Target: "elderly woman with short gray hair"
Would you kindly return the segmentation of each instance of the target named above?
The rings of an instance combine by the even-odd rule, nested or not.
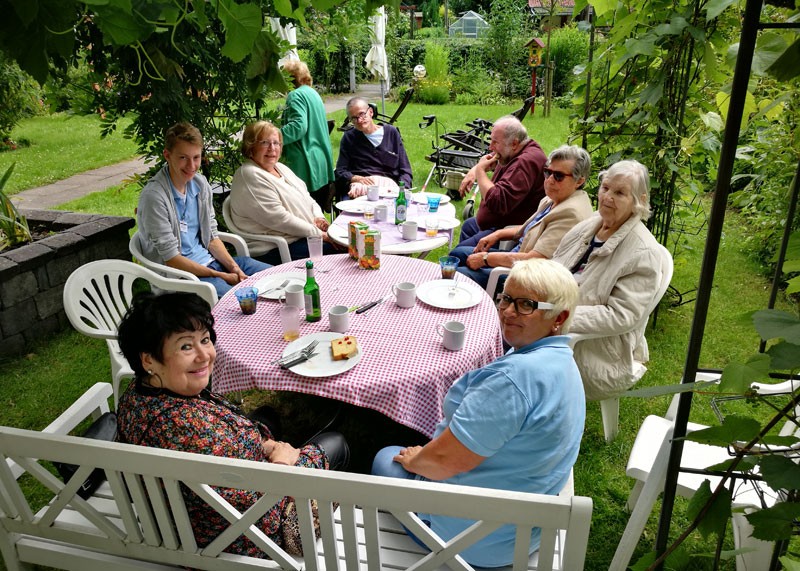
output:
[[[576,226],[564,236],[552,258],[571,271],[579,286],[580,294],[572,325],[572,332],[590,337],[575,344],[574,353],[583,379],[586,397],[591,400],[601,400],[617,396],[632,386],[643,374],[643,363],[648,360],[648,347],[642,331],[637,326],[645,316],[662,280],[661,250],[658,243],[643,222],[650,217],[649,192],[649,175],[646,167],[635,160],[625,160],[616,163],[600,174],[601,185],[598,194],[598,210],[595,215]]]

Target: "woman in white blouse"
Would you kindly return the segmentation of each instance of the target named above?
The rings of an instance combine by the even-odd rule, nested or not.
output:
[[[244,131],[241,150],[246,160],[233,176],[231,194],[231,215],[236,226],[243,231],[254,234],[266,234],[284,237],[289,244],[292,260],[308,258],[307,236],[322,236],[324,242],[323,254],[337,253],[327,235],[328,224],[319,205],[311,197],[304,182],[285,165],[279,162],[282,151],[282,135],[280,130],[268,121],[258,121],[247,126]],[[270,264],[280,264],[281,260],[277,249],[271,243],[248,241],[251,256]]]

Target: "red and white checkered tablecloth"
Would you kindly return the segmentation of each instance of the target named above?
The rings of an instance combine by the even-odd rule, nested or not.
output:
[[[430,437],[442,416],[442,401],[451,384],[466,372],[490,363],[504,352],[496,309],[487,294],[478,305],[462,310],[449,310],[432,307],[419,300],[413,308],[399,308],[391,297],[381,304],[353,318],[348,334],[356,335],[362,354],[360,362],[347,372],[324,378],[306,378],[269,363],[281,355],[287,344],[282,338],[278,301],[259,299],[257,313],[243,316],[232,290],[214,306],[217,357],[212,380],[213,390],[222,393],[253,388],[293,391],[335,399],[376,410]],[[315,274],[321,293],[322,319],[317,323],[302,322],[300,336],[329,330],[327,310],[334,305],[358,306],[391,293],[391,285],[405,281],[419,284],[442,278],[438,264],[419,259],[397,256],[382,256],[380,270],[362,270],[345,254],[323,257],[316,267],[330,272]],[[445,350],[435,327],[453,319],[466,325],[465,347],[455,352]],[[297,272],[303,261],[294,261],[252,276],[243,285],[251,285],[269,273]],[[478,287],[466,277],[457,274],[456,279]]]

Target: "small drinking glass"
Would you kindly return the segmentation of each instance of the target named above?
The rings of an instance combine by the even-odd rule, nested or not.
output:
[[[427,204],[429,213],[434,213],[438,212],[439,205],[441,200],[441,196],[435,196],[427,195]]]
[[[257,304],[257,296],[258,292],[257,288],[251,287],[241,287],[234,291],[242,312],[242,313],[246,315],[254,314],[256,312]]]
[[[439,223],[438,218],[431,217],[426,219],[425,223],[426,231],[426,237],[435,237],[438,232]]]
[[[374,219],[375,211],[375,209],[373,205],[366,205],[364,208],[364,212],[363,212],[365,220],[366,220],[370,221]]]
[[[459,258],[452,256],[445,256],[439,258],[439,263],[440,263],[442,279],[454,279],[455,274],[459,263]]]
[[[286,341],[293,341],[299,337],[302,312],[301,308],[289,305],[283,305],[280,309],[280,315],[283,338]]]
[[[307,236],[307,243],[309,254],[310,259],[314,262],[318,262],[322,259],[323,253],[322,236]]]

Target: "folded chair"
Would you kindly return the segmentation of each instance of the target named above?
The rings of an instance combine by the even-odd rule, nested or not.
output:
[[[228,229],[236,235],[251,241],[259,241],[272,244],[278,249],[282,263],[287,263],[291,261],[291,257],[287,241],[284,237],[264,234],[254,234],[246,232],[238,228],[233,221],[231,213],[230,196],[224,200],[222,207],[223,218]]]
[[[148,288],[167,291],[195,292],[212,307],[217,303],[216,290],[211,284],[197,280],[189,280],[164,277],[135,263],[114,259],[91,262],[76,269],[68,278],[63,291],[63,304],[68,318],[75,329],[87,336],[106,340],[110,356],[115,407],[119,399],[119,387],[122,379],[134,377],[133,371],[121,354],[117,339],[117,327],[128,308],[135,293]]]
[[[646,417],[638,433],[627,463],[626,474],[636,480],[628,499],[628,508],[631,512],[629,520],[610,566],[610,571],[624,571],[628,565],[656,501],[663,490],[674,427],[674,420],[680,395],[676,395],[666,415],[662,417],[653,415]],[[735,547],[739,549],[746,548],[751,551],[737,555],[737,571],[760,571],[769,567],[774,544],[751,538],[751,528],[743,513],[735,512],[732,519],[732,528]],[[750,510],[769,506],[781,500],[781,495],[763,484],[746,480],[737,482],[733,490],[733,506]],[[680,463],[681,468],[701,470],[732,458],[726,448],[689,441],[685,441]],[[689,498],[697,491],[705,480],[709,480],[712,490],[717,486],[721,478],[717,476],[683,472],[678,475],[676,494]],[[772,385],[756,383],[752,386],[762,395],[790,392],[797,387],[799,381],[793,380]],[[715,381],[719,379],[720,373],[698,372],[695,381]],[[793,433],[797,427],[788,421],[781,431],[781,436]],[[701,424],[687,423],[687,433],[707,428]]]
[[[134,233],[129,242],[129,250],[134,259],[143,266],[163,276],[194,281],[199,281],[198,277],[186,271],[175,268],[159,263],[151,261],[144,256],[141,244],[142,237],[138,231]],[[218,238],[223,242],[230,245],[234,248],[236,256],[249,256],[249,250],[244,239],[238,235],[225,232],[218,232]]]

